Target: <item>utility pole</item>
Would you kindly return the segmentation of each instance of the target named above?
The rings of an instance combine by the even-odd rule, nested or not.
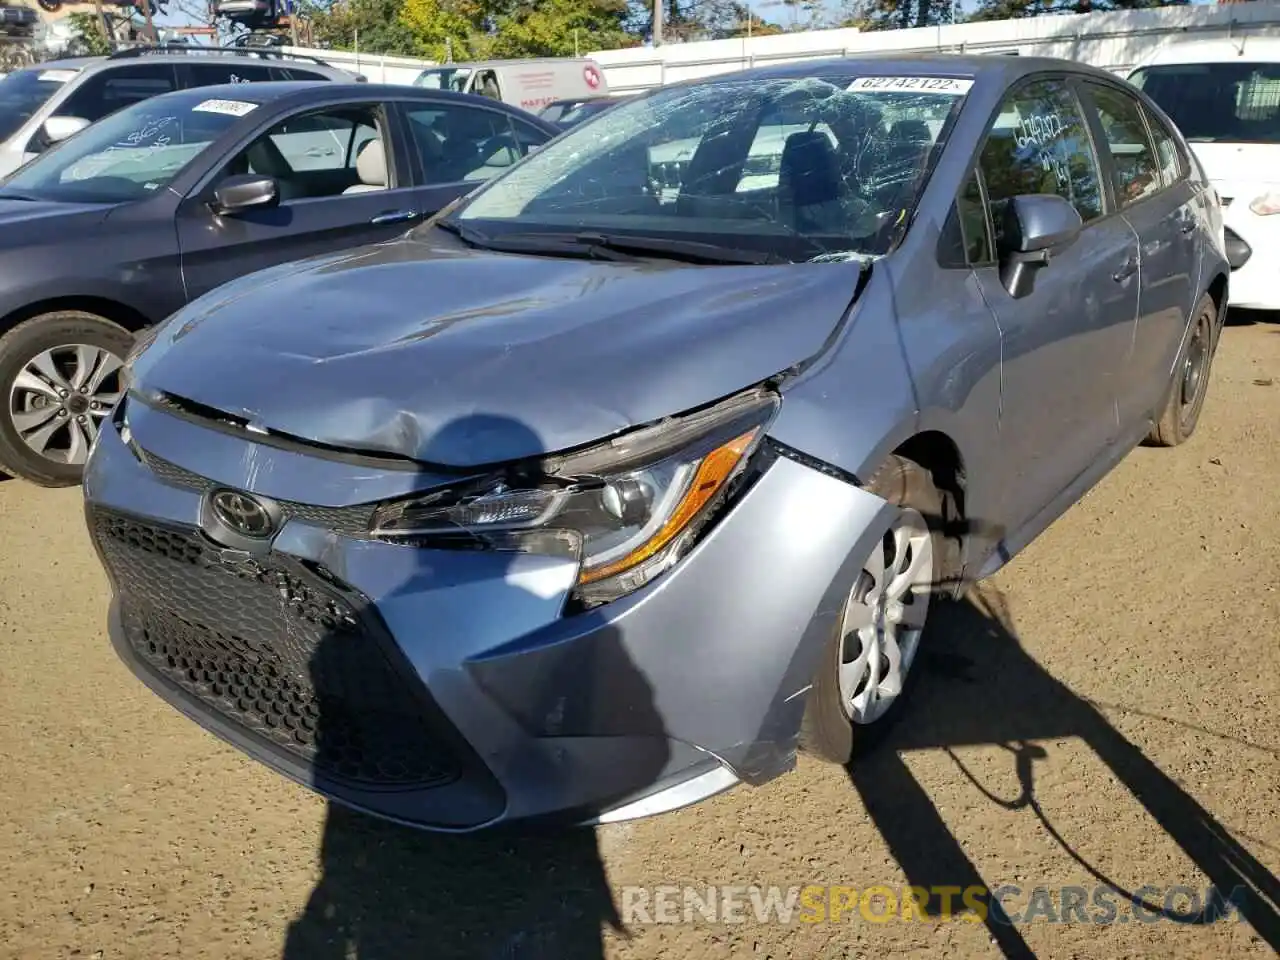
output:
[[[652,33],[652,43],[654,47],[659,47],[662,43],[664,11],[664,4],[665,0],[653,0]]]
[[[297,23],[297,7],[296,0],[287,0],[287,7],[289,14],[291,37],[291,44],[295,49],[299,46]]]

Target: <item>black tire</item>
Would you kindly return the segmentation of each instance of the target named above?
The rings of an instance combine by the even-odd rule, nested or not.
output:
[[[60,463],[38,454],[23,441],[13,420],[12,398],[15,381],[24,367],[44,351],[74,344],[84,344],[106,350],[123,359],[132,346],[134,338],[130,332],[103,317],[86,312],[70,310],[42,314],[20,323],[0,338],[0,470],[45,487],[73,486],[81,481],[83,465]]]
[[[838,622],[824,648],[807,700],[801,731],[801,749],[831,762],[847,766],[857,755],[873,748],[895,722],[919,675],[919,656],[907,674],[901,691],[885,714],[868,724],[855,724],[842,706],[837,666],[843,648],[842,623]],[[936,486],[930,473],[914,462],[895,455],[888,458],[867,483],[864,488],[891,503],[914,509],[925,518],[931,537],[935,562],[929,618],[933,618],[939,602],[943,601],[948,578],[959,572],[951,568],[957,555],[944,531],[956,516],[954,497]],[[921,641],[928,640],[929,630],[926,624]]]
[[[1163,447],[1177,446],[1191,437],[1198,423],[1207,394],[1212,364],[1220,333],[1218,309],[1212,298],[1206,294],[1197,304],[1191,335],[1178,358],[1165,407],[1146,440],[1149,445]],[[1190,377],[1187,372],[1192,364],[1198,364],[1198,373]]]

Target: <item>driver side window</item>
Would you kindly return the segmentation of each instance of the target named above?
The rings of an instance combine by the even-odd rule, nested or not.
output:
[[[1085,225],[1103,215],[1103,197],[1098,164],[1078,101],[1064,80],[1037,80],[1014,89],[1007,95],[985,143],[979,161],[986,188],[990,217],[997,246],[1002,238],[1004,213],[1010,199],[1021,194],[1057,194],[1072,203]]]
[[[385,138],[386,123],[381,109],[374,105],[343,106],[292,116],[274,125],[228,163],[221,176],[254,174],[269,176],[277,181],[281,203],[389,189],[395,185],[389,162],[389,147]]]

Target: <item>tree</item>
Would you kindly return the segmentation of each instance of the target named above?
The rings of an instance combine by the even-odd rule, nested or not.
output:
[[[299,4],[299,13],[310,19],[315,42],[326,48],[348,50],[354,49],[358,43],[360,49],[386,54],[410,55],[416,52],[415,40],[412,31],[402,20],[403,8],[408,5],[399,0],[338,0],[328,3],[311,1]]]
[[[969,19],[976,21],[1016,18],[1051,14],[1104,12],[1122,10],[1151,8],[1174,5],[1186,5],[1190,0],[980,0],[979,6]]]
[[[907,28],[933,26],[954,22],[953,0],[851,0],[845,5],[842,26],[853,26],[863,30],[903,29]],[[1008,2],[1022,2],[1022,0],[1008,0]],[[1005,0],[993,0],[993,2],[1005,2]]]
[[[112,53],[112,45],[110,40],[105,34],[101,19],[97,13],[85,11],[70,12],[68,17],[76,52],[89,56],[101,56]]]
[[[494,32],[491,47],[494,55],[506,57],[535,56],[570,56],[585,50],[610,49],[633,45],[637,41],[624,29],[629,14],[625,0],[540,0],[540,3],[511,3],[508,9],[497,14],[493,21]]]

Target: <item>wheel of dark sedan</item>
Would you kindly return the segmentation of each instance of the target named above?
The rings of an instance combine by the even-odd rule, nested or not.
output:
[[[806,751],[843,765],[882,736],[906,698],[937,582],[942,581],[946,543],[941,527],[945,515],[944,498],[925,469],[910,460],[891,456],[867,484],[866,489],[899,507],[891,527],[865,560],[849,591],[836,631],[826,645],[807,703],[801,741]]]
[[[1190,336],[1174,372],[1172,387],[1163,415],[1148,436],[1148,442],[1153,445],[1167,447],[1175,446],[1189,439],[1196,427],[1206,398],[1210,377],[1210,371],[1219,333],[1217,308],[1211,297],[1205,295],[1198,304]]]
[[[97,315],[79,311],[55,311],[26,320],[0,338],[0,469],[48,488],[79,484],[92,441],[119,397],[121,368],[134,339],[127,330]]]

